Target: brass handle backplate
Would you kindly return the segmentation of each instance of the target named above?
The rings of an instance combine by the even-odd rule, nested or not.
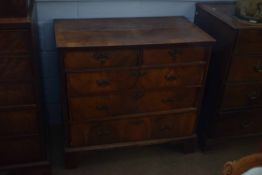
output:
[[[262,64],[258,64],[260,65],[255,66],[255,71],[259,73],[262,73]]]
[[[249,128],[253,126],[254,122],[252,121],[243,121],[241,124],[242,127],[245,128]]]
[[[141,71],[132,71],[131,73],[130,71],[130,76],[134,77],[138,77],[136,78],[144,76],[146,73],[147,72]]]
[[[168,52],[169,56],[174,60],[176,60],[177,56],[181,51],[180,49],[176,48],[173,49],[169,51]]]
[[[100,61],[101,64],[103,64],[108,60],[109,56],[104,52],[98,52],[94,53],[94,58],[99,61]]]
[[[175,98],[170,97],[170,98],[163,99],[162,102],[165,104],[172,104],[176,102]]]
[[[112,131],[110,129],[106,128],[101,128],[97,130],[97,135],[100,136],[105,136],[113,134],[112,133]]]
[[[97,85],[102,86],[106,86],[110,85],[110,80],[97,80]]]
[[[132,120],[128,122],[130,123],[129,124],[135,125],[139,125],[144,124],[144,120]]]
[[[169,75],[165,76],[165,79],[168,81],[173,81],[177,80],[177,77],[173,75]]]
[[[96,106],[97,110],[102,111],[108,110],[109,109],[109,105],[105,104],[101,104]]]

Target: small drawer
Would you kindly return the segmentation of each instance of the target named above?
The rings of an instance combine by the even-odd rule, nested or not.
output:
[[[254,84],[235,84],[227,85],[225,89],[225,93],[223,99],[222,105],[222,109],[233,108],[247,107],[256,106],[262,106],[262,84],[260,83],[256,84],[252,83]]]
[[[14,83],[4,83],[0,84],[0,106],[4,106],[21,105],[31,104],[35,103],[35,97],[33,85],[29,83],[21,84],[23,83],[18,84]]]
[[[247,30],[240,30],[236,46],[235,51],[235,53],[254,54],[262,54],[262,30],[260,29],[249,29]]]
[[[22,137],[24,138],[19,138],[12,140],[9,139],[1,140],[0,149],[0,164],[3,165],[13,164],[24,163],[28,163],[32,162],[39,161],[44,158],[43,157],[43,151],[41,147],[41,142],[39,138],[35,137],[26,138]]]
[[[195,112],[184,112],[186,113],[181,113],[165,115],[157,115],[141,117],[134,118],[122,119],[103,121],[98,121],[86,123],[77,123],[69,125],[69,146],[73,147],[77,147],[93,145],[99,145],[116,143],[138,141],[163,138],[182,137],[193,135],[196,120],[196,116]]]
[[[31,42],[30,31],[28,30],[0,30],[0,54],[7,53],[29,53],[31,49]]]
[[[154,68],[134,69],[130,70],[130,69],[115,71],[117,70],[111,71],[90,72],[72,73],[67,74],[67,85],[69,96],[76,96],[87,95],[91,93],[104,92],[118,91],[127,90],[133,89],[137,87],[141,89],[154,89],[170,87],[188,86],[201,85],[205,69],[205,66],[201,64],[202,65],[196,65],[176,67],[162,68]]]
[[[169,114],[171,115],[161,116],[157,116],[153,118],[152,117],[151,123],[152,121],[152,127],[151,138],[156,139],[163,138],[182,137],[190,136],[194,134],[196,124],[196,120],[197,116],[196,117],[196,112],[183,112],[185,113]]]
[[[78,97],[70,98],[69,103],[70,119],[74,121],[82,121],[90,119],[99,118],[110,117],[120,115],[125,115],[138,113],[155,112],[172,110],[182,108],[192,108],[196,106],[198,99],[199,92],[198,88],[179,88],[175,89],[168,89],[152,91],[131,91],[115,93],[111,94],[94,96],[82,97]]]
[[[0,111],[0,137],[3,136],[12,136],[27,135],[32,134],[39,133],[39,122],[36,110],[34,109],[28,110],[30,109],[26,110],[22,110],[4,111]]]
[[[128,48],[114,49],[102,48],[104,49],[89,49],[67,50],[63,52],[63,56],[65,67],[65,69],[69,71],[72,70],[90,69],[95,68],[117,67],[128,67],[137,66],[139,62],[139,50],[137,49]]]
[[[229,74],[228,81],[261,81],[262,79],[262,56],[248,56],[242,55],[244,56],[235,56],[234,55],[233,60]]]
[[[252,109],[252,110],[233,112],[223,113],[220,115],[220,119],[216,120],[215,125],[214,129],[213,127],[215,137],[216,136],[236,136],[249,134],[262,133],[262,129],[261,125],[262,121],[262,116],[261,118],[262,110],[260,109]]]
[[[147,47],[143,49],[143,64],[146,65],[150,65],[169,64],[186,63],[203,61],[207,61],[206,58],[207,60],[208,49],[204,47],[201,47],[193,46],[191,47]]]
[[[32,67],[31,58],[30,58],[27,56],[14,57],[6,56],[0,56],[0,82],[3,81],[25,81],[32,80]]]

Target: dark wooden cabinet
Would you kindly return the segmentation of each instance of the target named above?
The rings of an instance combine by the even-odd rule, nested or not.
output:
[[[27,14],[31,14],[25,6],[27,5],[25,0],[12,0],[8,1],[1,1],[0,4],[0,171],[9,174],[21,175],[25,174],[30,175],[45,175],[49,174],[49,166],[47,160],[47,150],[44,129],[44,120],[42,116],[42,106],[40,98],[40,87],[38,73],[39,71],[37,61],[39,59],[36,55],[37,50],[35,40],[33,37],[35,29],[33,21],[33,16],[27,16]],[[17,13],[12,13],[15,9]]]
[[[0,3],[0,17],[27,17],[30,12],[30,10],[28,10],[32,7],[33,3],[33,0],[2,0]]]
[[[217,41],[214,47],[209,71],[207,78],[207,84],[202,111],[202,116],[199,129],[199,134],[201,135],[203,147],[205,146],[208,140],[230,137],[260,134],[262,133],[261,124],[262,115],[261,111],[262,103],[262,25],[249,23],[239,19],[234,16],[235,8],[235,3],[224,3],[218,2],[216,3],[201,3],[197,4],[195,23],[201,28],[215,38]]]
[[[65,126],[66,130],[65,157],[67,167],[74,166],[74,159],[78,153],[83,151],[104,149],[136,145],[144,145],[178,141],[192,147],[195,136],[195,129],[201,97],[210,55],[213,39],[183,17],[162,17],[158,18],[97,19],[83,20],[57,20],[55,24],[56,42],[61,61],[61,73],[63,92]]]

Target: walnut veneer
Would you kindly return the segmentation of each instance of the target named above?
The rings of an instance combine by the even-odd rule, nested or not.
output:
[[[183,17],[160,17],[158,18],[134,18],[112,19],[66,20],[57,20],[55,24],[56,42],[61,61],[61,74],[63,91],[64,111],[64,117],[66,128],[65,158],[67,167],[75,166],[73,160],[78,152],[136,145],[144,145],[178,141],[184,144],[188,149],[194,145],[195,131],[202,91],[205,80],[205,75],[207,71],[211,46],[214,40]]]

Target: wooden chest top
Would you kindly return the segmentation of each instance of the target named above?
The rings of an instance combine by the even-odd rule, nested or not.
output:
[[[67,20],[57,20],[55,24],[56,44],[58,48],[79,47],[94,47],[117,46],[128,46],[143,45],[176,44],[199,43],[211,43],[215,41],[214,39],[194,25],[184,17],[155,17],[153,18],[122,18],[100,19],[87,19],[77,20],[73,19]]]

